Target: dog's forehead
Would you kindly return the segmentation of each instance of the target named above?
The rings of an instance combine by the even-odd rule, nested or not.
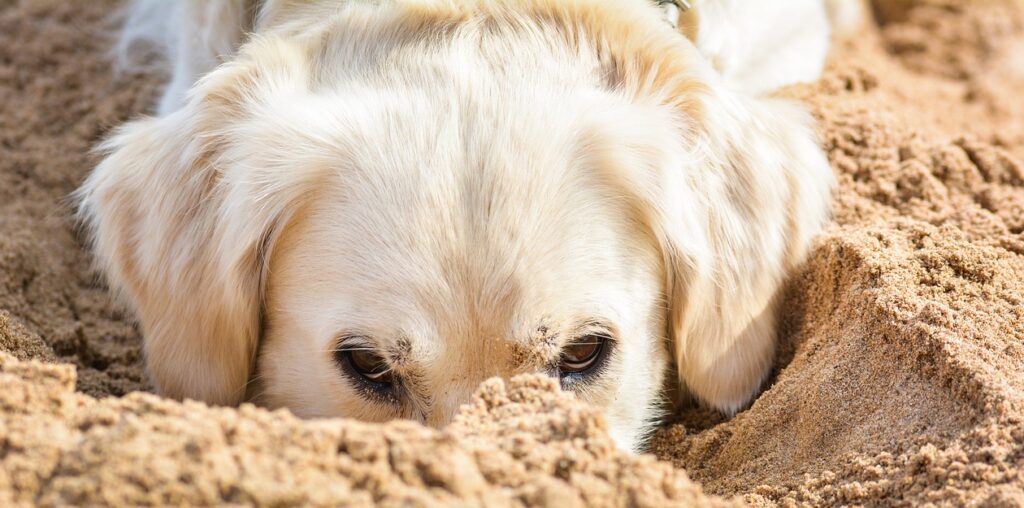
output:
[[[552,90],[523,90],[495,97],[486,95],[487,87],[476,87],[469,97],[454,90],[408,90],[400,94],[364,90],[337,97],[319,97],[307,104],[318,109],[301,133],[315,142],[291,144],[295,149],[318,150],[316,157],[305,157],[329,168],[302,219],[302,233],[289,241],[290,260],[276,265],[270,275],[278,281],[291,279],[297,299],[316,302],[318,315],[328,316],[319,337],[364,334],[396,362],[424,362],[453,351],[516,362],[539,359],[566,341],[571,324],[602,315],[610,319],[624,313],[627,280],[642,270],[657,270],[650,261],[654,249],[642,239],[623,194],[587,153],[594,124],[607,125],[608,111],[616,109],[617,98],[600,94],[569,97]]]
[[[537,348],[565,338],[564,329],[580,319],[615,314],[616,295],[631,271],[641,269],[630,256],[643,247],[635,236],[628,212],[612,197],[590,184],[546,179],[544,173],[503,181],[505,171],[515,171],[515,159],[508,157],[501,161],[507,167],[484,169],[472,176],[463,167],[432,176],[421,173],[393,179],[382,177],[379,185],[369,181],[349,182],[321,195],[307,219],[306,233],[295,239],[293,266],[277,268],[310,280],[297,285],[319,291],[318,303],[337,307],[338,327],[364,330],[395,356],[438,350],[437,342],[459,339],[484,341],[476,346],[519,355],[516,344]],[[399,169],[382,167],[379,171],[395,171]]]

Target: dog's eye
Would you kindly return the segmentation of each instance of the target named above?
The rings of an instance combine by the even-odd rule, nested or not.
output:
[[[390,383],[391,379],[391,372],[386,363],[382,358],[369,351],[349,350],[349,358],[355,371],[368,380],[375,382],[383,382]]]
[[[337,353],[339,362],[346,370],[372,385],[381,388],[389,387],[393,381],[392,372],[385,360],[368,348],[362,347],[342,347]]]
[[[602,335],[591,334],[586,335],[567,345],[562,350],[559,367],[559,372],[562,377],[583,374],[597,366],[603,358],[608,338]]]

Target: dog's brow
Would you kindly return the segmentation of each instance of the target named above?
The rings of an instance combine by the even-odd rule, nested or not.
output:
[[[560,353],[560,336],[554,323],[550,319],[546,318],[533,328],[523,341],[516,341],[512,342],[514,363],[524,366],[546,365],[557,359]]]
[[[616,334],[614,325],[611,324],[606,320],[599,318],[591,318],[583,321],[576,329],[574,333],[575,337],[591,334],[605,335],[614,338]]]
[[[411,340],[407,336],[403,335],[398,338],[393,345],[387,348],[386,352],[387,360],[395,367],[400,368],[408,365],[412,358],[413,349]]]

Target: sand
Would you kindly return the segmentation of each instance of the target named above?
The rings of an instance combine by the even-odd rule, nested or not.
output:
[[[655,434],[648,455],[634,456],[615,450],[600,416],[539,377],[487,382],[451,427],[435,431],[407,421],[375,426],[346,420],[307,421],[249,406],[233,409],[170,401],[152,395],[140,362],[139,335],[93,274],[65,200],[95,162],[88,150],[111,126],[146,111],[156,94],[159,75],[114,75],[107,58],[115,2],[0,1],[0,359],[0,504],[236,504],[587,505],[920,505],[1024,506],[1024,95],[1024,1],[889,0],[876,2],[869,22],[837,44],[824,79],[782,92],[808,103],[821,124],[822,138],[838,180],[834,222],[816,243],[808,263],[787,287],[777,368],[753,406],[730,420],[700,408],[684,408]]]

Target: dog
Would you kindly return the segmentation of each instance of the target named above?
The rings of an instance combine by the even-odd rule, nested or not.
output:
[[[828,218],[833,175],[817,141],[811,118],[800,106],[766,93],[785,85],[818,77],[829,45],[828,7],[822,0],[655,2],[648,0],[246,0],[161,2],[138,2],[128,20],[125,39],[156,39],[166,46],[172,74],[155,115],[124,124],[98,148],[103,158],[76,194],[82,220],[89,229],[98,266],[140,323],[148,371],[160,394],[227,405],[248,401],[310,417],[344,416],[376,422],[405,417],[436,426],[446,424],[484,378],[539,372],[559,378],[564,389],[602,409],[612,436],[623,449],[637,449],[674,401],[690,399],[731,415],[749,405],[773,364],[780,289]]]

